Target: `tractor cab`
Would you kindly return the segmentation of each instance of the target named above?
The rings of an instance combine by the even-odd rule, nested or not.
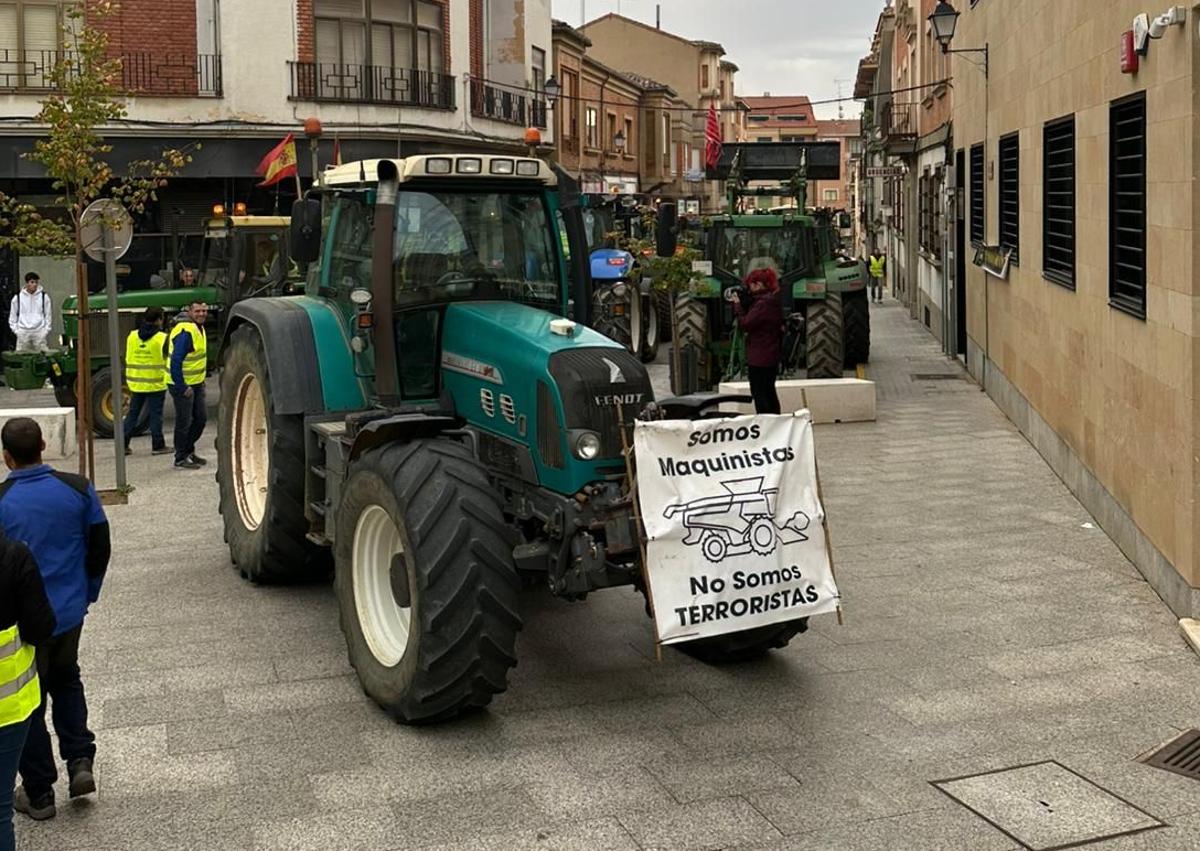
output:
[[[290,218],[285,216],[244,215],[244,205],[239,203],[235,207],[235,215],[227,215],[223,204],[214,205],[213,216],[204,222],[204,237],[198,279],[200,286],[215,288],[223,292],[222,302],[230,304],[248,297],[297,293],[304,290],[300,267],[291,259],[288,239]]]

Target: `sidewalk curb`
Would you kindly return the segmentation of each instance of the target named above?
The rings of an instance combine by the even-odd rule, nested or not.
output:
[[[1184,618],[1179,620],[1179,627],[1185,639],[1195,652],[1200,656],[1200,621],[1189,618]]]

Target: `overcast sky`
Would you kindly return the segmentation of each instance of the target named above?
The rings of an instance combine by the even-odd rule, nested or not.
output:
[[[721,42],[728,58],[740,67],[735,83],[738,95],[759,95],[768,91],[775,95],[807,95],[814,100],[837,97],[839,80],[843,97],[851,95],[859,59],[867,52],[878,14],[884,6],[884,0],[656,0],[552,0],[554,17],[576,26],[581,23],[581,5],[589,20],[619,9],[621,14],[654,25],[656,4],[662,7],[662,27],[684,37]],[[819,118],[837,118],[837,105],[814,107]],[[844,103],[846,117],[857,116],[861,107],[855,102]]]

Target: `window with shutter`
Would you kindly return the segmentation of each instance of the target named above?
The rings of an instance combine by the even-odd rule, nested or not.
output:
[[[1043,133],[1043,273],[1046,278],[1071,289],[1075,289],[1075,253],[1076,209],[1075,184],[1075,120],[1073,116],[1044,125]]]
[[[1146,126],[1145,93],[1112,103],[1110,110],[1109,224],[1110,228],[1109,285],[1110,305],[1140,318],[1146,317]]]
[[[970,154],[970,208],[971,212],[970,231],[971,242],[976,245],[982,245],[985,238],[985,216],[984,157],[984,147],[981,143],[971,147]]]
[[[1016,266],[1019,261],[1019,135],[1015,133],[1000,139],[998,148],[999,188],[998,197],[999,245],[1001,249],[1012,248],[1011,263]]]

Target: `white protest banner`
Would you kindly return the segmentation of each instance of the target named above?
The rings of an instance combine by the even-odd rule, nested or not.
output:
[[[637,421],[634,434],[640,507],[648,541],[648,570],[659,640],[664,644],[713,636],[835,611],[840,601],[826,547],[823,509],[818,494],[812,426],[808,410],[791,415],[738,417],[695,421]]]

